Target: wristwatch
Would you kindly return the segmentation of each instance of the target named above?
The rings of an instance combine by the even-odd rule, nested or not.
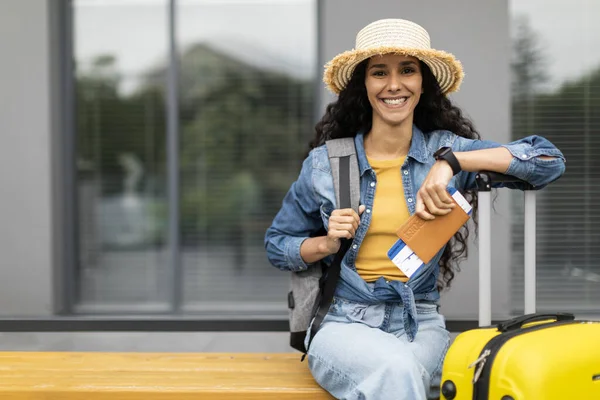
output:
[[[458,174],[461,170],[460,164],[458,160],[452,151],[451,147],[442,147],[434,153],[434,158],[437,160],[445,160],[451,167],[454,175]]]

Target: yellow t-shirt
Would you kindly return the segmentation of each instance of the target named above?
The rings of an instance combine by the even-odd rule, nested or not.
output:
[[[366,281],[374,281],[382,276],[388,280],[396,280],[407,281],[407,277],[402,272],[387,256],[387,252],[398,239],[396,232],[410,216],[405,199],[401,173],[401,167],[406,157],[390,160],[368,160],[376,175],[377,181],[375,188],[375,194],[370,225],[366,235],[362,243],[355,263],[358,274]]]

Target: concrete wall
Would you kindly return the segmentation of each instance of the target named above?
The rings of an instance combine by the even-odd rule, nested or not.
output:
[[[475,0],[458,0],[454,1],[430,0],[425,3],[393,0],[323,0],[321,28],[323,32],[320,55],[322,65],[340,52],[354,48],[356,33],[367,24],[380,18],[402,18],[412,20],[423,26],[430,34],[432,47],[445,50],[452,53],[462,62],[466,72],[466,77],[460,92],[452,96],[453,101],[463,109],[466,115],[471,117],[483,138],[503,142],[510,140],[510,47],[508,5],[505,0],[496,0],[483,2]],[[493,219],[494,232],[493,269],[493,318],[505,317],[509,310],[509,264],[510,258],[509,225],[509,193],[504,192],[499,195],[495,205],[496,212]],[[443,296],[443,312],[447,318],[477,318],[478,279],[476,246],[470,245],[470,259],[462,267],[462,271],[454,281],[452,290]],[[323,88],[321,110],[333,97]]]
[[[50,113],[48,23],[48,8],[47,1],[38,0],[0,1],[0,52],[2,59],[0,66],[0,163],[0,316],[49,315],[53,310],[52,293],[51,194]]]

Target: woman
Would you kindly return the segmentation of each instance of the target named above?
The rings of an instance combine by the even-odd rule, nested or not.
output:
[[[443,359],[450,342],[443,317],[438,313],[439,290],[452,281],[457,262],[466,250],[466,232],[462,230],[423,268],[409,278],[387,258],[387,252],[397,239],[395,231],[414,213],[427,220],[449,213],[454,206],[446,189],[450,186],[466,191],[475,187],[475,172],[482,170],[501,172],[520,178],[539,189],[564,174],[564,158],[561,152],[544,138],[533,136],[504,145],[480,139],[473,126],[445,95],[458,89],[463,77],[462,65],[450,54],[430,48],[428,33],[420,26],[409,21],[388,19],[374,22],[358,32],[355,49],[338,55],[325,68],[325,83],[338,96],[316,127],[316,135],[297,181],[293,183],[272,225],[266,232],[265,243],[270,263],[283,270],[299,271],[338,251],[341,238],[352,238],[352,245],[343,260],[340,277],[330,309],[308,350],[309,367],[316,381],[338,399],[414,399],[437,398]],[[358,214],[351,209],[335,209],[335,198],[325,140],[341,137],[354,137],[360,172],[361,205]],[[313,237],[324,226],[328,235]]]

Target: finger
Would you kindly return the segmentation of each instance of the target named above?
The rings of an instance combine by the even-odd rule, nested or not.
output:
[[[329,224],[330,227],[339,231],[341,230],[345,230],[349,231],[354,229],[354,226],[355,225],[346,223],[347,224],[341,223],[342,224],[335,222],[337,223]]]
[[[422,209],[414,213],[424,220],[434,220],[435,218],[435,216],[434,215],[429,213],[425,208]]]
[[[437,192],[439,197],[443,202],[447,204],[453,209],[456,205],[452,197],[449,193],[447,189],[442,185],[439,185],[436,189]]]
[[[415,214],[417,215],[421,218],[427,220],[431,220],[435,218],[435,217],[426,210],[423,197],[420,190],[417,194],[417,199],[416,203]]]
[[[331,214],[333,216],[350,216],[356,213],[355,212],[352,208],[345,208],[343,209],[334,209]]]
[[[344,229],[349,228],[349,230],[353,230],[354,232],[358,227],[360,222],[354,219],[347,219],[349,220],[339,221],[333,221],[336,227],[343,227],[340,229]],[[332,223],[330,219],[330,227]]]
[[[425,198],[425,202],[428,207],[430,211],[434,212],[437,209],[445,208],[445,203],[441,201],[439,197],[437,192],[432,188],[428,188],[426,189],[427,197]],[[433,205],[433,207],[430,206]]]
[[[440,208],[436,205],[431,197],[428,197],[428,198],[424,200],[425,205],[430,214],[437,215],[444,215],[448,214],[451,210],[452,209],[444,208]]]
[[[349,235],[345,237],[352,238],[355,236],[356,229],[353,224],[349,225],[345,225],[340,229],[344,232],[347,232],[348,234]]]
[[[424,188],[421,192],[421,196],[424,207],[428,213],[432,214],[436,214],[437,207],[436,207],[431,198],[429,192],[427,192]]]
[[[438,187],[431,187],[426,189],[428,195],[429,195],[431,200],[435,205],[439,209],[444,209],[448,210],[451,209],[454,203],[452,201],[448,196],[444,196],[444,192],[448,193],[440,186]],[[441,193],[439,192],[441,187]]]
[[[333,229],[331,232],[333,237],[339,239],[343,238],[350,239],[353,237],[352,233],[347,230],[343,229]]]
[[[429,213],[436,215],[445,215],[451,212],[452,208],[448,204],[441,201],[438,194],[435,190],[430,187],[426,187],[422,194],[423,199]]]
[[[366,206],[364,205],[360,205],[358,210],[359,212],[357,215],[355,212],[354,217],[355,217],[356,229],[357,229],[360,224],[360,215],[362,215],[366,209]]]
[[[344,224],[352,224],[355,222],[355,218],[352,216],[331,216],[329,220],[331,225],[332,221],[333,223]]]
[[[341,224],[335,223],[337,224],[330,225],[331,228],[338,231],[353,231],[354,229],[354,228],[353,224]]]

